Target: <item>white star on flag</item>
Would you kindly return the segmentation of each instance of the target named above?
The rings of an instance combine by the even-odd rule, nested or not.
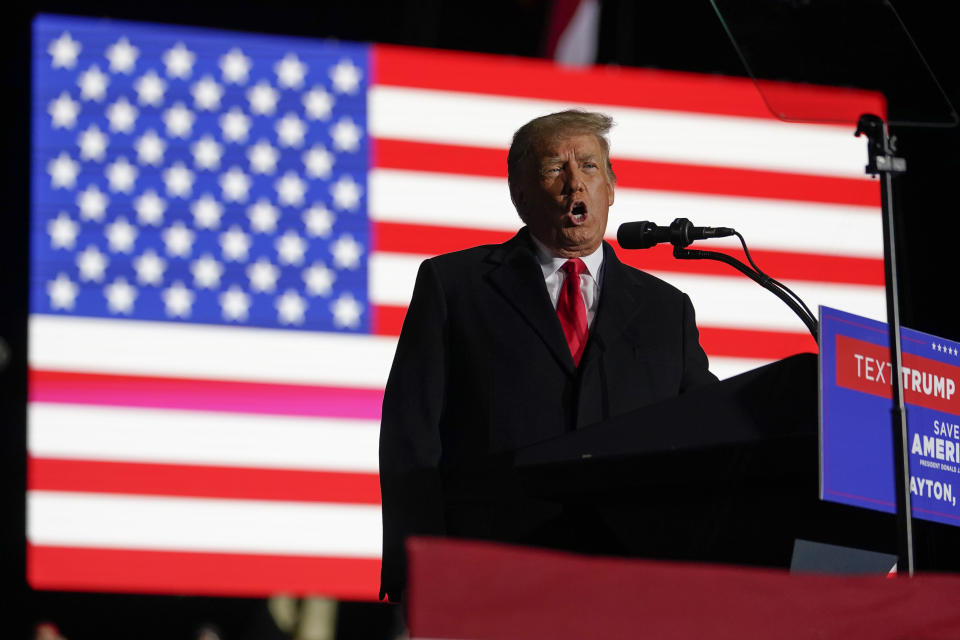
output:
[[[99,102],[104,99],[109,82],[109,76],[100,71],[98,65],[92,65],[89,69],[81,74],[78,80],[78,84],[81,90],[81,99]]]
[[[137,162],[142,165],[147,165],[160,167],[162,164],[167,145],[166,141],[160,137],[153,129],[149,129],[141,136],[134,141],[134,148],[137,153]]]
[[[142,285],[149,285],[158,286],[162,284],[163,276],[166,266],[166,261],[155,253],[154,249],[147,249],[144,253],[132,261],[137,274],[137,281]]]
[[[275,148],[265,139],[261,139],[254,145],[248,148],[247,155],[252,172],[262,174],[271,174],[275,172],[280,155],[279,151]]]
[[[333,154],[320,144],[316,144],[302,154],[302,159],[307,175],[314,178],[329,178],[335,161]]]
[[[83,160],[92,160],[100,163],[104,160],[109,139],[107,135],[94,123],[90,125],[78,135],[77,143],[80,148],[80,158]]]
[[[334,104],[334,97],[319,86],[313,88],[303,96],[302,101],[307,115],[310,119],[317,120],[325,120],[330,117]]]
[[[209,194],[204,194],[202,197],[192,203],[190,208],[191,212],[194,217],[194,226],[198,229],[214,229],[218,227],[223,213],[223,206]]]
[[[224,149],[211,135],[205,135],[190,146],[194,159],[194,163],[197,168],[209,170],[215,170],[219,168]]]
[[[133,310],[133,306],[137,296],[137,290],[122,277],[118,277],[103,289],[108,302],[108,309],[113,313],[125,314],[129,315]]]
[[[106,209],[109,203],[109,198],[106,194],[102,192],[96,184],[90,184],[87,188],[77,193],[76,203],[80,211],[80,217],[84,220],[99,222],[104,220]]]
[[[337,123],[331,127],[330,132],[331,137],[335,149],[343,151],[355,152],[358,148],[362,135],[360,128],[348,117],[343,117],[337,121]]]
[[[73,189],[76,183],[76,178],[80,170],[80,164],[72,159],[67,153],[62,151],[56,158],[49,161],[47,167],[47,171],[51,178],[51,185],[54,189],[58,188]]]
[[[105,234],[108,240],[109,248],[111,252],[118,253],[131,253],[138,234],[137,228],[129,223],[126,218],[121,216],[105,227]]]
[[[247,214],[250,220],[251,229],[257,233],[272,234],[276,229],[276,224],[281,212],[268,200],[264,198],[261,198],[247,209]]]
[[[47,227],[47,231],[51,240],[51,246],[54,248],[71,249],[74,247],[76,238],[79,231],[79,226],[76,222],[72,220],[66,212],[61,211],[56,218],[48,222]]]
[[[258,115],[272,116],[275,112],[277,103],[280,96],[279,92],[271,86],[268,82],[262,80],[247,90],[246,96],[249,102],[251,113]]]
[[[134,200],[134,208],[137,213],[137,220],[142,225],[158,226],[162,223],[163,215],[166,209],[166,201],[159,197],[157,193],[152,189],[144,192]]]
[[[196,296],[192,291],[185,287],[182,281],[178,280],[162,292],[162,297],[165,307],[165,312],[168,316],[173,317],[186,318],[190,316],[192,305]]]
[[[220,234],[219,241],[222,251],[224,259],[239,262],[246,260],[251,243],[249,235],[243,232],[239,226],[234,225],[227,231]]]
[[[109,263],[108,257],[97,249],[95,245],[88,245],[86,249],[77,255],[76,263],[79,270],[81,281],[101,282],[105,276],[105,271]]]
[[[246,272],[250,282],[250,289],[254,292],[260,292],[269,293],[274,291],[280,274],[280,269],[265,258],[261,258],[247,267]]]
[[[330,308],[333,315],[334,325],[341,328],[355,327],[359,325],[359,321],[363,310],[362,305],[349,292],[345,292],[338,297],[335,301],[330,304]]]
[[[307,132],[307,126],[297,115],[291,112],[287,114],[275,124],[275,128],[280,146],[291,147],[299,147],[303,145],[304,138]]]
[[[312,295],[319,296],[326,296],[330,295],[336,276],[334,271],[328,268],[321,262],[316,262],[302,272],[307,292]]]
[[[238,285],[231,285],[229,289],[221,294],[218,298],[221,305],[223,318],[228,321],[243,321],[247,320],[250,303],[250,296],[243,291]]]
[[[51,117],[53,127],[70,129],[76,125],[76,121],[81,109],[81,105],[79,101],[74,101],[65,90],[55,99],[50,102],[48,106],[48,113]]]
[[[144,106],[149,106],[158,107],[162,105],[167,86],[165,81],[151,69],[134,83],[134,88],[138,95],[138,102]]]
[[[163,178],[168,195],[176,197],[186,198],[191,194],[194,181],[194,174],[182,162],[178,161],[174,165],[163,171]]]
[[[55,40],[51,41],[47,49],[48,54],[52,57],[52,68],[72,69],[76,64],[77,58],[82,48],[80,43],[72,38],[69,32],[64,32],[60,37]]]
[[[362,193],[360,185],[349,175],[344,175],[338,179],[335,183],[330,186],[330,192],[334,202],[335,206],[341,209],[352,211],[358,207]]]
[[[349,234],[343,234],[331,245],[330,249],[334,264],[337,268],[354,269],[358,267],[363,253],[363,247]]]
[[[248,198],[248,194],[252,183],[251,178],[244,173],[239,167],[235,166],[228,171],[220,175],[218,182],[221,188],[223,199],[229,202],[245,202]]]
[[[251,59],[243,54],[239,48],[233,48],[228,52],[219,58],[219,64],[224,82],[239,84],[243,84],[247,82],[249,71],[252,65]]]
[[[171,137],[187,138],[190,136],[196,117],[182,102],[177,102],[171,107],[164,111],[162,118],[166,126],[167,135]]]
[[[278,86],[285,88],[298,89],[302,87],[307,71],[307,66],[293,53],[287,53],[284,58],[274,65],[274,70],[277,76],[278,82]]]
[[[166,67],[166,74],[170,77],[174,78],[187,79],[191,75],[193,66],[195,59],[195,54],[188,49],[181,41],[163,54],[162,59]]]
[[[165,244],[165,249],[168,255],[175,257],[188,257],[192,251],[192,247],[195,237],[194,232],[188,228],[180,221],[176,221],[175,223],[163,231],[161,235]]]
[[[302,216],[308,235],[315,237],[321,237],[325,238],[329,236],[335,221],[335,215],[321,204],[317,203],[305,211]]]
[[[132,191],[139,172],[135,165],[131,164],[124,156],[120,156],[112,163],[106,166],[105,173],[109,183],[109,188],[112,191],[130,194]]]
[[[275,305],[278,312],[278,319],[281,324],[303,324],[307,305],[306,300],[302,297],[293,289],[288,289],[282,296],[277,299]]]
[[[237,107],[233,107],[228,112],[221,115],[219,121],[220,126],[222,130],[223,137],[226,142],[234,142],[241,143],[246,141],[251,124],[251,119],[242,110]]]
[[[359,88],[362,77],[361,70],[348,59],[341,59],[330,71],[330,76],[334,89],[341,93],[354,94]]]
[[[194,98],[194,103],[195,109],[213,111],[220,108],[220,102],[225,90],[211,77],[207,75],[197,82],[191,88],[191,93]]]
[[[278,260],[281,264],[298,265],[302,263],[307,247],[305,240],[292,230],[288,230],[281,236],[275,240],[275,245],[278,255]]]
[[[114,132],[128,133],[132,132],[139,113],[135,106],[132,105],[125,96],[121,96],[106,109],[106,115],[109,121],[109,129]]]
[[[302,205],[307,188],[307,184],[293,171],[288,171],[274,183],[278,196],[278,200],[281,205],[298,206]]]
[[[201,288],[214,289],[219,287],[221,277],[225,268],[209,254],[205,254],[201,257],[191,263],[190,270],[194,277],[194,283],[197,288]]]
[[[130,74],[133,70],[139,55],[139,49],[131,44],[126,37],[122,37],[114,44],[107,49],[106,56],[110,62],[110,72],[117,73]]]
[[[50,304],[53,309],[72,310],[75,305],[75,301],[79,291],[78,285],[70,280],[67,274],[60,272],[54,280],[47,282],[46,290],[50,298]]]

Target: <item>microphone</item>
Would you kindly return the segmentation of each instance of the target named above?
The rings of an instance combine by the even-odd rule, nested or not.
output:
[[[668,242],[680,247],[685,247],[696,240],[730,236],[736,233],[735,229],[724,227],[695,227],[687,218],[678,218],[673,221],[669,227],[661,227],[650,221],[630,222],[621,224],[617,233],[617,241],[623,249],[644,249],[652,247],[657,244]]]

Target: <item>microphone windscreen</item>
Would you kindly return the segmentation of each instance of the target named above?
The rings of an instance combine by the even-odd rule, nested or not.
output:
[[[649,248],[657,244],[653,231],[656,229],[656,224],[648,221],[642,221],[638,222],[629,222],[621,224],[617,232],[617,240],[620,246],[625,249],[642,249]]]

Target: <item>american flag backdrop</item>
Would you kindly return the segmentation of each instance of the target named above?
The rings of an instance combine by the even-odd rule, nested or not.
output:
[[[879,187],[864,176],[865,144],[843,126],[785,124],[772,119],[749,80],[612,68],[564,69],[543,61],[42,15],[34,23],[28,442],[28,579],[34,588],[240,595],[298,592],[363,600],[377,597],[381,537],[376,443],[382,392],[418,264],[430,255],[509,238],[519,225],[506,188],[506,149],[513,131],[532,117],[576,105],[613,115],[612,158],[619,181],[607,235],[627,220],[689,218],[697,225],[733,226],[746,236],[760,268],[792,286],[806,301],[882,319],[884,307]],[[692,296],[712,370],[724,377],[815,346],[798,319],[778,300],[723,264],[673,260],[667,247],[619,254],[623,260],[673,282]],[[875,96],[802,86],[799,99],[881,109]],[[726,239],[709,247],[735,250]]]

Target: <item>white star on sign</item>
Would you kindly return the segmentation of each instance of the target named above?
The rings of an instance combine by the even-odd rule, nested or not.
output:
[[[111,191],[119,192],[128,194],[132,192],[137,177],[139,172],[135,165],[131,164],[125,157],[122,156],[106,167],[105,174],[109,182],[109,187]]]
[[[191,263],[190,270],[194,277],[194,285],[198,288],[204,288],[213,289],[219,287],[220,279],[225,268],[209,254],[206,254]]]
[[[195,120],[195,116],[182,102],[178,102],[164,112],[162,118],[166,126],[167,135],[170,137],[189,138]]]
[[[219,168],[221,159],[223,154],[223,147],[211,135],[206,135],[191,145],[191,153],[193,154],[195,166],[201,169],[211,170],[215,170]]]
[[[74,101],[65,90],[55,99],[50,102],[47,110],[52,120],[52,126],[55,128],[64,128],[69,129],[75,126],[77,117],[81,109],[81,105],[79,101]]]
[[[255,173],[266,174],[274,173],[280,154],[267,140],[262,139],[254,145],[248,148],[247,155],[251,167],[251,171]]]
[[[200,198],[192,203],[190,209],[194,217],[194,226],[199,229],[214,229],[218,227],[223,213],[223,206],[209,194],[205,194]]]
[[[169,77],[186,79],[191,75],[193,66],[195,59],[195,54],[188,49],[181,41],[172,48],[163,53],[162,60],[166,66],[166,73]]]
[[[251,59],[243,54],[239,48],[234,48],[219,58],[219,64],[222,74],[223,80],[228,83],[243,84],[247,82],[249,71],[252,65]]]
[[[151,69],[134,83],[134,88],[138,95],[138,101],[141,105],[158,107],[162,104],[167,86],[165,81]]]
[[[172,166],[163,171],[163,177],[168,195],[186,198],[191,194],[194,180],[194,174],[182,162],[178,161]]]
[[[106,108],[106,115],[110,123],[109,127],[111,131],[117,132],[128,133],[132,132],[137,118],[139,114],[138,110],[130,103],[125,96],[121,97]]]
[[[275,306],[278,312],[278,319],[281,324],[303,324],[305,317],[305,313],[307,306],[306,300],[299,295],[295,290],[289,289],[283,295],[276,299]]]
[[[229,202],[246,202],[252,181],[239,167],[235,166],[228,171],[220,175],[218,182],[221,188],[223,199]]]
[[[280,269],[265,258],[261,258],[249,265],[245,271],[250,281],[250,289],[254,292],[264,292],[269,293],[275,290],[277,280],[280,274]]]
[[[330,233],[335,220],[334,214],[321,204],[317,203],[310,208],[303,212],[302,217],[307,233],[312,237],[328,237]]]
[[[333,321],[335,326],[341,328],[355,328],[359,326],[359,322],[363,309],[361,304],[348,292],[340,295],[335,301],[330,304],[330,309],[333,315]]]
[[[159,197],[155,191],[151,189],[145,192],[135,199],[133,204],[134,208],[137,213],[137,220],[142,225],[158,226],[162,223],[163,215],[166,209],[166,201]]]
[[[340,93],[353,94],[358,90],[362,76],[361,70],[348,59],[343,59],[330,69],[330,76],[334,89]]]
[[[232,285],[228,290],[220,294],[218,298],[222,309],[222,315],[225,320],[232,321],[243,321],[247,319],[250,302],[250,296],[243,291],[238,285]]]
[[[80,273],[80,280],[98,282],[103,280],[109,260],[106,255],[102,253],[93,245],[89,245],[84,251],[77,254],[76,263]]]
[[[165,140],[158,136],[155,130],[149,129],[141,136],[134,141],[134,147],[137,153],[137,160],[139,164],[159,167],[163,164],[163,159],[167,144]]]
[[[131,44],[124,36],[107,49],[106,56],[110,62],[110,71],[114,73],[119,73],[130,74],[133,70],[134,66],[139,55],[139,49]]]
[[[152,249],[148,249],[140,256],[132,261],[137,274],[137,281],[142,285],[151,285],[158,286],[162,284],[163,276],[166,266],[166,261],[155,253]]]
[[[307,184],[293,171],[288,171],[274,183],[278,196],[278,200],[281,205],[298,206],[302,205],[307,188]]]
[[[76,183],[76,178],[80,169],[79,163],[75,161],[65,152],[61,151],[59,155],[54,159],[50,160],[47,165],[47,171],[51,178],[51,186],[54,188],[60,188],[73,189]]]
[[[302,276],[306,286],[306,290],[310,295],[321,296],[327,296],[331,293],[333,284],[336,278],[335,272],[327,267],[321,262],[316,262],[312,265],[303,271]]]
[[[77,141],[80,151],[80,157],[84,160],[93,160],[97,162],[104,161],[106,149],[108,145],[108,138],[106,134],[100,130],[96,124],[91,124],[88,128],[79,134]]]
[[[61,272],[57,276],[55,280],[47,281],[46,290],[50,298],[50,304],[52,309],[57,309],[72,310],[75,304],[75,300],[79,292],[79,287],[73,282],[69,278],[66,274]]]
[[[55,249],[59,248],[70,249],[74,247],[76,238],[79,231],[79,225],[69,217],[66,212],[61,211],[55,219],[48,221],[46,228],[51,240],[51,247]]]
[[[335,159],[333,155],[326,148],[319,144],[316,144],[308,150],[303,153],[302,158],[308,176],[315,178],[329,178]]]
[[[291,112],[287,114],[276,123],[275,127],[278,137],[279,145],[288,147],[298,147],[302,146],[307,129],[306,124],[295,114]]]
[[[314,120],[325,120],[330,117],[335,100],[333,96],[327,92],[322,87],[318,86],[303,95],[302,102],[305,108],[307,117]]]
[[[163,231],[161,235],[165,244],[165,249],[168,255],[185,258],[190,255],[195,236],[194,232],[186,227],[181,221],[176,221],[175,223]]]
[[[360,259],[363,253],[363,247],[349,234],[342,234],[336,241],[331,244],[330,249],[333,260],[335,266],[342,269],[354,269],[358,267],[360,263]]]
[[[133,309],[133,305],[137,295],[136,289],[127,282],[125,278],[121,277],[117,277],[113,282],[105,287],[104,292],[108,302],[108,309],[113,313],[130,314]]]
[[[131,253],[138,234],[137,228],[129,223],[126,218],[121,216],[117,220],[105,226],[105,236],[107,237],[110,251],[117,253]]]
[[[349,175],[344,175],[330,186],[330,192],[335,205],[340,209],[353,210],[357,208],[362,194],[362,190],[359,184]]]
[[[220,234],[219,241],[222,251],[224,259],[238,262],[247,260],[248,253],[251,243],[250,236],[244,232],[238,226],[234,225],[227,231]]]
[[[59,68],[72,69],[76,64],[77,58],[82,48],[80,43],[72,38],[69,32],[65,32],[58,38],[50,42],[47,49],[48,54],[52,57],[52,68]]]
[[[276,239],[274,245],[278,253],[278,260],[281,264],[298,265],[302,263],[307,247],[305,240],[292,230],[288,230],[281,236]]]
[[[251,123],[251,119],[242,110],[237,107],[233,107],[228,112],[221,115],[219,121],[224,140],[228,142],[244,142],[247,138]]]
[[[250,111],[255,114],[260,115],[270,116],[275,113],[276,105],[280,96],[279,92],[271,86],[268,82],[262,80],[246,91],[246,96],[250,104]]]
[[[225,90],[210,76],[204,76],[201,80],[195,83],[191,88],[191,93],[194,99],[194,104],[197,109],[213,111],[220,108],[220,102]]]
[[[337,123],[331,127],[330,132],[334,148],[342,151],[355,152],[359,147],[359,143],[362,137],[362,130],[348,117],[343,117],[337,121]]]
[[[103,220],[105,212],[109,202],[109,198],[105,193],[101,192],[96,184],[90,184],[86,189],[77,193],[76,203],[80,211],[80,217],[85,220],[89,220],[99,222]]]
[[[81,90],[81,99],[99,102],[104,99],[109,82],[109,76],[100,71],[98,65],[92,65],[88,70],[80,74],[77,83]]]
[[[250,220],[252,230],[256,232],[269,234],[274,232],[276,228],[276,224],[280,214],[279,210],[268,200],[264,198],[261,198],[247,209],[247,214]]]
[[[189,317],[195,296],[193,292],[185,287],[182,282],[178,280],[162,292],[162,298],[164,302],[167,316],[185,318]]]
[[[299,89],[303,84],[307,71],[307,66],[293,53],[287,53],[284,58],[274,65],[274,70],[278,79],[278,86],[285,88]]]

